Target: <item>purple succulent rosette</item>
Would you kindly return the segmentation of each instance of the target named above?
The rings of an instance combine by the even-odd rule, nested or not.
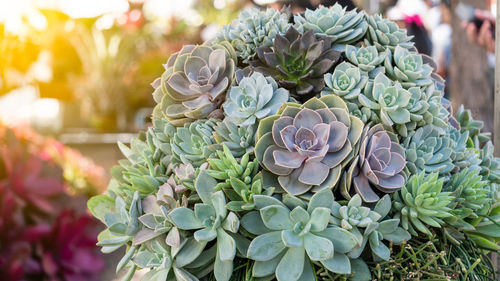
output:
[[[261,121],[258,130],[256,149],[256,156],[263,169],[263,181],[264,187],[280,187],[289,194],[296,195],[302,195],[310,191],[315,192],[327,188],[333,189],[339,180],[343,165],[352,158],[353,147],[361,137],[363,126],[363,122],[356,117],[350,116],[345,102],[340,98],[334,95],[330,95],[319,98],[313,98],[302,105],[290,103],[285,104],[277,115],[269,117]]]
[[[345,197],[350,198],[351,188],[351,184],[354,188],[354,192],[360,195],[364,202],[377,202],[380,198],[376,191],[383,193],[392,193],[401,189],[405,184],[406,180],[403,170],[406,164],[405,151],[403,147],[398,143],[396,136],[385,131],[382,125],[378,124],[370,128],[360,142],[359,153],[348,170],[344,175],[341,186],[341,192]]]

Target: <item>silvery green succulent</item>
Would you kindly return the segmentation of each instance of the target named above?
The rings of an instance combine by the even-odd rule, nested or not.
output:
[[[225,94],[234,79],[235,66],[237,62],[233,48],[226,42],[222,42],[221,45],[214,45],[210,46],[204,45],[197,46],[191,45],[184,46],[179,52],[172,55],[165,66],[165,72],[153,84],[155,90],[153,94],[154,99],[158,103],[153,112],[153,119],[167,118],[173,126],[180,126],[198,119],[213,118],[222,118],[222,111],[220,107],[225,99]]]
[[[395,46],[400,46],[404,48],[410,49],[414,45],[411,41],[412,37],[407,35],[407,31],[398,27],[396,23],[390,20],[384,18],[378,14],[365,16],[369,25],[366,35],[365,43],[368,45],[374,45],[380,51],[384,51],[387,49],[394,50]]]
[[[439,228],[445,224],[444,219],[452,216],[451,210],[448,206],[453,202],[454,198],[451,192],[446,192],[442,191],[444,179],[438,177],[438,173],[432,173],[427,175],[423,172],[411,175],[406,185],[400,191],[393,194],[393,206],[395,210],[395,218],[400,218],[403,228],[407,230],[413,235],[418,236],[418,231],[431,236],[431,232],[428,226]]]
[[[274,188],[262,189],[262,181],[257,174],[259,170],[259,165],[257,159],[250,160],[251,153],[247,152],[238,160],[233,156],[227,146],[223,145],[223,153],[219,149],[217,152],[218,157],[209,159],[210,168],[206,170],[210,176],[220,181],[216,186],[214,190],[223,190],[226,195],[231,201],[226,206],[229,210],[237,212],[244,211],[248,211],[254,209],[255,205],[253,201],[253,196],[257,194],[272,195]]]
[[[494,147],[491,141],[488,141],[481,149],[479,152],[479,159],[481,160],[480,167],[480,173],[483,177],[483,179],[487,180],[493,183],[500,184],[500,158],[494,156],[493,151],[494,153]]]
[[[351,263],[346,254],[356,245],[356,238],[347,231],[337,227],[327,227],[330,216],[330,209],[333,203],[333,193],[329,190],[323,190],[313,195],[308,206],[297,206],[291,209],[275,198],[261,195],[254,196],[256,207],[259,211],[246,214],[242,219],[242,226],[251,233],[258,235],[249,245],[247,257],[256,261],[253,268],[253,277],[263,277],[275,275],[278,281],[315,280],[311,261],[319,262],[330,271],[340,274],[351,274]]]
[[[455,200],[448,206],[452,209],[451,213],[454,215],[446,220],[446,222],[458,228],[473,230],[475,228],[463,219],[470,218],[474,219],[478,217],[478,215],[483,215],[487,213],[491,205],[491,199],[489,196],[489,190],[486,186],[487,182],[482,180],[482,178],[477,171],[472,171],[465,169],[458,173],[454,174],[448,183],[444,186],[443,190],[451,193]]]
[[[465,168],[469,168],[469,170],[480,170],[479,166],[481,161],[478,157],[477,151],[473,148],[468,148],[467,144],[469,137],[468,131],[463,132],[451,127],[446,131],[446,135],[455,143],[452,156],[454,166],[454,172],[458,172],[460,170]]]
[[[351,198],[352,193],[359,194],[363,201],[371,203],[377,202],[380,198],[376,191],[379,193],[392,193],[400,189],[405,183],[405,179],[403,171],[405,164],[405,152],[402,146],[399,144],[396,136],[385,131],[382,126],[378,124],[369,129],[362,137],[360,141],[359,153],[350,166],[347,171],[343,174],[340,186],[340,192],[347,198]]]
[[[368,74],[361,72],[359,68],[347,62],[343,62],[335,67],[333,74],[329,73],[325,74],[324,78],[326,87],[321,93],[322,96],[329,94],[334,94],[339,96],[346,100],[352,100],[357,101],[357,99],[362,90],[368,81]]]
[[[248,152],[253,152],[255,144],[255,133],[257,125],[241,126],[227,120],[222,121],[218,121],[214,129],[214,137],[217,143],[222,145],[226,145],[235,157],[240,157]]]
[[[264,169],[263,174],[263,180],[264,188],[271,187],[281,187],[288,193],[294,195],[300,195],[309,191],[316,192],[322,189],[332,189],[336,184],[340,176],[343,165],[350,160],[353,147],[360,139],[363,127],[363,123],[357,118],[349,115],[346,104],[337,95],[328,95],[320,98],[313,98],[302,105],[288,103],[280,109],[277,115],[266,118],[260,122],[257,134],[256,157]]]
[[[416,130],[405,139],[402,144],[406,151],[406,174],[409,175],[417,174],[422,171],[426,173],[437,173],[441,176],[447,176],[454,168],[453,159],[453,155],[456,144],[447,134],[440,133],[433,125],[427,125]]]
[[[237,19],[233,20],[231,24],[223,26],[222,30],[217,36],[217,41],[229,41],[236,51],[237,56],[241,58],[244,64],[255,57],[257,48],[261,46],[272,46],[275,37],[279,34],[283,35],[287,31],[291,24],[289,22],[289,15],[282,13],[271,8],[263,11],[254,8],[250,9],[244,9],[240,14]]]
[[[375,46],[358,47],[350,45],[347,45],[345,51],[345,55],[348,61],[359,68],[362,71],[368,73],[372,71],[379,66],[382,65],[388,52],[378,52]]]
[[[411,121],[408,107],[411,96],[410,92],[402,87],[398,82],[394,82],[382,73],[379,73],[373,80],[368,82],[363,92],[358,97],[359,102],[362,106],[371,109],[375,114],[371,117],[377,117],[377,119],[372,121],[380,122],[386,126],[391,127],[395,124],[405,124]]]
[[[260,73],[254,72],[250,76],[242,78],[239,82],[237,86],[233,86],[229,91],[226,101],[223,105],[225,115],[228,120],[243,127],[253,125],[260,120],[268,116],[276,114],[282,104],[288,101],[289,97],[288,91],[282,88],[278,88],[277,84],[272,77],[266,77]]]
[[[209,157],[215,154],[215,150],[219,147],[215,140],[214,135],[213,137],[214,128],[216,124],[214,120],[199,120],[192,123],[186,124],[182,127],[177,127],[176,131],[171,140],[172,158],[173,163],[177,163],[192,164],[195,168],[199,167],[206,162]]]
[[[184,207],[180,207],[173,210],[169,213],[169,217],[172,223],[178,228],[184,230],[195,230],[194,237],[197,242],[205,245],[211,241],[216,240],[217,246],[217,252],[214,267],[214,272],[215,276],[218,281],[226,281],[230,279],[233,268],[233,260],[236,254],[236,241],[227,231],[237,233],[239,226],[239,218],[232,212],[228,212],[225,207],[226,201],[223,191],[214,191],[217,182],[206,173],[206,171],[202,171],[198,177],[195,183],[197,194],[203,202],[195,204],[194,210]]]
[[[323,77],[340,59],[340,53],[331,48],[331,43],[329,38],[324,38],[316,39],[315,34],[310,30],[301,35],[295,28],[291,27],[283,36],[277,34],[273,47],[263,46],[259,47],[257,51],[258,55],[256,59],[249,62],[253,70],[272,77],[277,81],[279,86],[289,90],[292,97],[303,102],[321,91],[324,87],[325,83]]]
[[[424,87],[432,84],[431,73],[433,72],[433,68],[423,62],[423,56],[416,52],[410,52],[409,50],[398,45],[394,48],[394,53],[387,49],[387,55],[384,62],[387,76],[400,82],[404,88],[417,87]]]
[[[365,34],[369,25],[366,21],[364,12],[357,12],[356,10],[346,11],[346,8],[337,3],[336,3],[330,7],[321,6],[314,10],[307,9],[303,15],[299,14],[294,16],[295,26],[299,30],[312,30],[317,36],[330,38],[333,44],[337,45],[358,42]]]
[[[336,202],[333,204],[332,211],[331,223],[340,227],[352,233],[357,239],[358,245],[347,255],[351,258],[358,258],[363,252],[367,244],[369,244],[374,259],[388,260],[390,256],[390,250],[381,240],[391,241],[392,243],[399,244],[410,239],[411,235],[405,230],[399,227],[399,219],[385,219],[391,208],[391,201],[389,195],[385,195],[382,199],[378,201],[373,210],[362,205],[362,200],[360,196],[356,194],[350,200],[347,205],[343,206]]]

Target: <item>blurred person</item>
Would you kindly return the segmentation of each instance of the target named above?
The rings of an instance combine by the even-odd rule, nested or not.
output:
[[[452,28],[451,27],[451,16],[452,18],[451,4],[450,0],[442,0],[440,5],[439,5],[441,17],[440,22],[433,30],[431,35],[433,46],[432,57],[436,63],[438,67],[437,71],[442,77],[446,79],[448,75],[449,60],[450,60]]]
[[[495,40],[494,35],[495,31],[496,19],[494,15],[490,11],[484,10],[476,9],[475,16],[483,22],[479,30],[473,22],[463,22],[462,24],[466,31],[468,40],[472,43],[476,44],[484,48],[487,52],[491,53],[495,53]]]
[[[430,56],[432,53],[432,43],[428,33],[424,25],[421,15],[427,11],[427,7],[423,1],[419,0],[400,0],[396,5],[388,10],[386,16],[389,19],[394,21],[402,28],[406,28],[408,35],[414,36],[412,40],[415,44],[415,46],[419,52]]]

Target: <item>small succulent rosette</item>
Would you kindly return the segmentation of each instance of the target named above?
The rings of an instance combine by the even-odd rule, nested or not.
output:
[[[281,281],[354,280],[451,280],[495,280],[494,271],[485,254],[490,251],[500,251],[500,160],[494,156],[489,134],[482,131],[483,124],[462,107],[454,114],[450,102],[443,97],[444,80],[435,73],[435,63],[417,52],[410,36],[394,22],[335,4],[293,16],[289,10],[246,10],[230,24],[223,27],[215,40],[199,45],[185,46],[168,60],[165,72],[153,83],[155,106],[152,126],[128,145],[119,144],[125,158],[112,171],[113,177],[105,194],[89,200],[90,211],[107,226],[98,238],[103,251],[109,253],[122,248],[127,249],[117,267],[129,281],[139,269],[146,271],[145,280],[172,281],[218,280],[223,281],[277,280]]]

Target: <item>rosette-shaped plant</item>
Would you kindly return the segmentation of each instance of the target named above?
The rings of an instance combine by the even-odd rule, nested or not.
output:
[[[279,86],[289,90],[291,95],[301,101],[305,101],[313,95],[323,89],[325,84],[323,76],[329,70],[337,63],[340,58],[340,52],[331,49],[331,43],[329,38],[316,39],[313,31],[308,31],[301,35],[295,28],[290,27],[284,36],[278,35],[276,36],[273,47],[262,46],[258,48],[258,59],[249,62],[253,70],[272,77],[278,82]]]
[[[278,88],[278,86],[274,79],[270,77],[265,77],[261,73],[255,72],[251,76],[242,78],[238,85],[231,87],[226,101],[223,106],[226,117],[230,121],[243,127],[255,124],[259,120],[276,113],[283,103],[287,102],[289,97],[288,91],[282,88]]]
[[[483,177],[485,179],[493,183],[500,184],[500,158],[494,157],[494,147],[491,141],[488,141],[479,152],[479,159],[481,159],[480,168],[480,173]]]
[[[393,79],[400,81],[404,88],[408,88],[417,86],[422,87],[432,84],[431,73],[433,72],[433,68],[427,64],[424,63],[422,56],[418,53],[409,51],[409,50],[398,45],[394,48],[394,53],[387,49],[387,55],[385,59],[384,64],[386,71],[386,75]]]
[[[279,34],[283,35],[287,31],[291,24],[289,22],[289,15],[280,12],[270,8],[264,11],[254,8],[250,9],[244,9],[240,14],[237,19],[233,20],[230,25],[223,26],[222,30],[217,36],[217,41],[229,41],[236,51],[237,56],[241,58],[244,63],[248,63],[248,61],[254,58],[257,48],[261,46],[272,46],[275,37]]]
[[[398,27],[396,23],[390,20],[384,18],[378,14],[373,15],[368,15],[366,19],[369,25],[365,41],[368,45],[374,45],[380,51],[384,51],[387,49],[393,50],[396,46],[400,46],[409,49],[414,45],[411,41],[412,37],[407,35],[407,31]]]
[[[255,137],[256,125],[240,126],[234,123],[227,120],[217,122],[217,123],[214,129],[214,137],[217,143],[222,145],[226,145],[235,157],[240,157],[244,154],[248,152],[252,152],[254,150],[255,142]]]
[[[256,156],[259,162],[265,169],[263,173],[263,182],[265,188],[272,186],[277,187],[281,186],[287,193],[294,195],[300,195],[310,191],[314,192],[327,188],[334,188],[340,176],[342,168],[362,134],[363,124],[358,118],[349,115],[346,104],[338,97],[334,95],[328,95],[320,98],[313,98],[302,105],[287,103],[278,114],[267,118],[261,121],[257,133]]]
[[[405,183],[405,179],[403,171],[405,164],[405,152],[401,145],[397,142],[397,137],[385,131],[382,126],[378,124],[369,129],[360,142],[359,155],[355,159],[348,170],[344,175],[340,187],[340,191],[346,198],[350,198],[351,186],[354,186],[354,191],[366,202],[377,202],[380,198],[375,189],[383,193],[392,193],[400,189]]]
[[[358,258],[363,252],[367,244],[369,243],[374,259],[388,260],[390,256],[390,250],[381,240],[391,241],[392,243],[399,244],[410,239],[411,235],[405,230],[399,227],[399,219],[384,219],[388,214],[391,208],[391,203],[390,196],[386,195],[371,209],[362,205],[362,198],[357,194],[350,199],[347,205],[343,206],[336,202],[332,205],[331,214],[333,215],[330,219],[330,223],[338,226],[348,231],[356,237],[358,244],[348,255],[351,258]]]
[[[368,75],[360,71],[360,69],[347,62],[343,62],[337,65],[332,75],[329,73],[325,74],[324,78],[327,88],[320,94],[323,96],[327,94],[335,94],[347,100],[356,100],[364,87],[368,81]]]
[[[479,149],[479,145],[491,139],[491,134],[488,132],[481,132],[484,126],[484,122],[480,120],[473,120],[472,114],[470,110],[466,110],[462,104],[458,110],[456,115],[456,119],[460,126],[461,132],[469,131],[469,137],[473,140],[475,148]]]
[[[411,96],[410,92],[406,90],[397,82],[392,81],[382,73],[378,73],[374,80],[368,82],[364,91],[358,97],[359,103],[363,106],[377,113],[371,117],[377,116],[380,119],[372,121],[380,121],[385,125],[391,127],[395,124],[404,124],[411,121],[408,106]]]
[[[446,131],[446,135],[455,143],[452,156],[454,166],[454,172],[457,172],[465,168],[469,168],[469,170],[480,170],[479,166],[481,161],[478,157],[476,150],[468,147],[469,134],[468,131],[463,132],[451,127]]]
[[[351,270],[357,272],[351,265],[350,260],[346,255],[356,244],[356,238],[347,231],[337,227],[327,227],[330,216],[330,209],[333,202],[333,193],[329,190],[323,190],[312,197],[308,206],[296,206],[291,210],[280,201],[271,197],[259,195],[255,196],[258,212],[250,212],[242,218],[242,226],[252,233],[258,235],[249,245],[247,256],[256,261],[253,268],[253,277],[265,277],[275,275],[278,281],[315,280],[311,261],[319,262],[330,271],[341,274],[350,274]]]
[[[385,52],[378,52],[375,46],[358,47],[350,45],[347,45],[345,51],[345,55],[348,61],[355,65],[362,71],[367,73],[373,70],[379,66],[383,63],[387,53]]]
[[[227,89],[231,84],[234,78],[236,59],[234,51],[230,45],[226,44],[209,46],[203,45],[199,46],[189,45],[183,47],[179,52],[172,55],[165,66],[166,70],[153,84],[155,89],[153,96],[158,104],[155,108],[153,115],[155,119],[167,118],[175,126],[182,126],[186,123],[199,119],[210,118],[222,118],[222,110],[219,108],[225,100],[225,94]]]
[[[401,190],[393,195],[393,206],[395,210],[395,218],[401,219],[402,227],[407,230],[413,235],[418,236],[417,231],[430,235],[432,234],[428,226],[439,228],[445,224],[444,219],[452,216],[449,206],[454,199],[451,192],[442,192],[443,184],[443,179],[438,177],[437,172],[427,175],[423,172],[411,176],[407,183]]]
[[[223,191],[214,191],[217,182],[206,173],[206,171],[202,171],[196,180],[195,184],[197,193],[203,203],[197,203],[194,207],[194,211],[185,207],[180,207],[173,210],[169,213],[169,217],[172,223],[178,228],[184,230],[195,230],[194,237],[197,242],[205,245],[211,241],[216,240],[217,248],[217,252],[214,267],[214,273],[218,281],[228,281],[232,274],[233,264],[233,260],[236,254],[236,241],[227,231],[232,232],[235,236],[239,228],[239,220],[236,214],[227,211],[225,207],[226,201]]]
[[[334,45],[347,44],[359,41],[365,34],[369,24],[366,22],[364,12],[358,12],[353,10],[346,12],[346,8],[337,3],[332,6],[328,7],[321,6],[314,10],[307,9],[303,15],[294,15],[295,26],[300,30],[312,30],[318,36],[329,37]]]
[[[424,171],[427,173],[437,173],[440,175],[446,175],[454,169],[452,154],[454,153],[455,143],[448,135],[440,133],[433,125],[427,125],[416,130],[405,139],[402,144],[406,150],[406,159],[407,175],[412,175]]]
[[[214,154],[218,146],[213,135],[214,129],[216,124],[214,120],[199,120],[192,123],[176,128],[176,131],[171,140],[171,145],[173,157],[172,158],[173,163],[178,163],[191,164],[195,167],[200,167],[210,156]]]

